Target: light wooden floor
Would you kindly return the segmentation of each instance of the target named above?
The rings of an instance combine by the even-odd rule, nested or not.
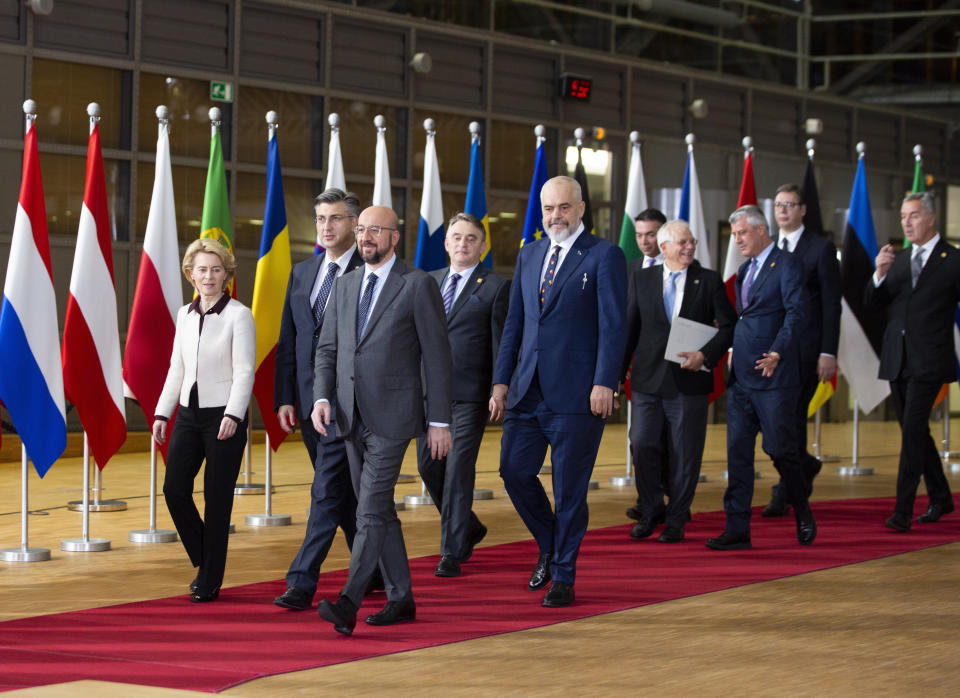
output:
[[[632,693],[662,696],[713,695],[781,695],[960,696],[960,543],[888,558],[547,627],[258,680],[225,692],[239,697],[314,696],[320,692],[353,695],[618,695]],[[53,561],[41,563],[0,563],[0,620],[183,594],[193,573],[180,544],[131,544],[127,532],[147,527],[147,455],[117,455],[104,472],[105,497],[126,500],[128,511],[91,514],[91,536],[110,538],[114,549],[101,553],[61,553],[60,539],[80,536],[81,514],[65,510],[66,501],[80,498],[81,471],[78,458],[59,461],[43,480],[30,477],[30,545],[52,549]],[[234,518],[239,532],[231,538],[225,586],[282,578],[299,545],[305,524],[310,472],[301,442],[291,437],[274,459],[273,512],[293,514],[293,526],[255,529],[244,525],[244,514],[263,512],[263,496],[237,497]],[[868,422],[861,425],[861,464],[877,469],[874,477],[838,477],[835,463],[827,463],[817,482],[815,499],[886,496],[894,494],[899,432],[896,424]],[[499,430],[491,429],[483,442],[476,486],[495,490],[494,500],[476,502],[475,509],[490,531],[482,546],[529,538],[503,491],[497,472]],[[601,488],[590,493],[591,528],[626,522],[622,511],[633,502],[633,490],[610,487],[610,477],[624,472],[624,426],[611,426],[605,435],[594,476]],[[710,479],[699,486],[693,511],[721,509],[725,460],[724,426],[710,426],[703,470]],[[0,547],[15,547],[20,541],[19,463],[0,463]],[[439,518],[431,506],[400,512],[411,557],[438,553]],[[187,694],[82,683],[10,693],[41,696],[154,696]],[[825,425],[823,452],[850,455],[849,425]],[[767,498],[774,473],[769,461],[761,456],[755,504]],[[347,567],[347,549],[339,536],[323,569]],[[162,501],[158,505],[158,527],[172,527]],[[254,445],[254,469],[262,471],[263,444]],[[419,483],[400,485],[398,494],[419,493]],[[411,448],[402,471],[416,473]],[[318,633],[330,631],[318,621]],[[940,424],[933,429],[939,444]],[[960,478],[950,476],[955,490]]]

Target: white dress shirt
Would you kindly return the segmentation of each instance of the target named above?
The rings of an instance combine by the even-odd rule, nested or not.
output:
[[[542,265],[540,278],[541,284],[548,268],[550,258],[553,253],[553,249],[556,245],[560,245],[560,250],[557,263],[554,272],[555,279],[565,258],[577,239],[584,231],[584,227],[582,221],[576,232],[561,242],[553,242],[552,240]]]
[[[336,259],[331,258],[329,251],[325,251],[325,258],[313,285],[310,296],[310,306],[312,308],[319,294],[320,288],[329,271],[330,265],[335,265],[339,267],[337,274],[337,278],[347,271],[347,266],[356,248],[355,242],[346,252]],[[331,293],[327,299],[326,303],[330,303]]]
[[[683,299],[687,269],[685,266],[679,273],[675,280],[676,295],[675,295],[672,315],[670,319],[671,325],[675,321],[679,314]],[[668,268],[666,264],[663,264],[663,291],[665,292],[670,281],[671,273],[676,273],[676,269],[672,272]]]
[[[924,249],[921,270],[926,264],[933,252],[934,248],[940,240],[940,234],[936,233],[932,238],[922,245],[917,246],[915,245],[911,246],[911,251],[910,258],[911,264],[914,257],[917,253],[916,249]],[[885,280],[886,275],[880,278],[876,271],[873,276],[874,287],[878,287]]]
[[[479,263],[460,271],[456,271],[451,267],[445,280],[441,292],[441,296],[445,293],[449,286],[450,280],[453,274],[458,274],[461,276],[458,280],[453,302],[456,303],[457,299],[465,287],[467,282]]]
[[[795,250],[801,236],[804,231],[804,227],[802,224],[797,230],[787,233],[780,229],[777,244],[782,250],[783,245],[782,240],[787,239],[787,251],[793,253]]]
[[[363,278],[360,287],[360,296],[358,296],[358,306],[359,304],[359,299],[363,294],[366,287],[368,278],[372,274],[376,274],[377,278],[373,294],[368,312],[367,321],[369,321],[381,293],[386,278],[392,269],[397,259],[396,253],[394,253],[387,262],[377,269],[371,269],[369,264],[365,264],[363,271]]]
[[[646,268],[660,264],[663,264],[664,259],[664,255],[661,253],[654,257],[643,256],[642,268]]]

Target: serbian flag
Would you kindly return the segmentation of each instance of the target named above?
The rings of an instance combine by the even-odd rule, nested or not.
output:
[[[346,192],[345,177],[339,135],[339,114],[333,113],[329,115],[330,133],[330,138],[328,156],[328,166],[324,189],[337,188]],[[315,242],[314,255],[318,255],[324,250],[319,244]]]
[[[153,422],[156,406],[164,384],[172,350],[176,326],[176,315],[183,302],[172,176],[170,159],[168,127],[165,120],[159,124],[154,184],[133,304],[124,352],[123,377],[129,396],[137,400],[149,424]],[[170,439],[158,446],[165,457]],[[168,428],[172,429],[175,413]]]
[[[281,427],[273,407],[275,357],[286,290],[291,270],[291,257],[289,235],[286,218],[276,132],[272,128],[268,144],[267,167],[267,186],[264,218],[251,307],[256,327],[256,368],[253,391],[272,447],[275,452],[287,434]]]
[[[688,154],[677,218],[687,221],[693,235],[697,242],[695,258],[704,268],[712,268],[708,239],[693,151],[693,134],[688,134],[687,138],[688,148]]]
[[[546,139],[538,134],[535,155],[535,162],[528,199],[520,246],[539,240],[544,233],[540,197],[541,189],[548,179],[544,144]]]
[[[122,370],[112,259],[111,234],[98,124],[92,120],[88,148],[85,187],[72,272],[63,339],[62,356],[65,396],[74,405],[87,436],[94,459],[101,470],[126,439]]]
[[[573,178],[580,184],[582,199],[585,205],[582,220],[584,226],[584,230],[591,234],[595,234],[595,229],[592,216],[587,178],[584,166],[582,160],[582,146],[577,144],[577,162],[575,166]]]
[[[384,126],[385,120],[382,115],[377,115],[374,120],[377,131],[377,140],[375,154],[375,178],[372,205],[392,208],[392,200],[388,156],[385,137],[386,127]]]
[[[634,221],[637,216],[648,207],[647,197],[641,157],[639,135],[636,131],[630,134],[632,143],[626,195],[626,201],[620,236],[619,245],[628,261],[639,258],[642,254],[636,242],[636,231]]]
[[[890,394],[889,384],[877,378],[883,331],[881,314],[876,310],[865,307],[863,300],[864,290],[874,274],[878,247],[869,199],[863,157],[861,153],[856,172],[845,229],[841,267],[842,305],[840,339],[838,351],[838,364],[863,412],[868,414]]]
[[[210,153],[201,220],[201,238],[212,238],[218,241],[232,253],[234,252],[232,241],[232,226],[229,208],[229,200],[219,127],[214,127],[211,139]],[[229,283],[227,290],[233,298],[237,297],[235,276]]]
[[[21,184],[0,311],[0,397],[31,461],[41,478],[64,451],[66,444],[66,424],[63,379],[61,368],[59,334],[45,206],[34,121],[32,113],[27,119]]]
[[[435,145],[435,131],[431,128],[427,128],[424,162],[424,182],[421,202],[417,244],[414,263],[416,267],[428,271],[440,269],[446,266],[447,261],[444,243],[444,224],[439,171]]]
[[[481,261],[487,268],[492,268],[492,248],[486,202],[484,180],[482,166],[482,154],[480,146],[480,139],[478,134],[472,134],[470,170],[464,211],[476,217],[482,222],[485,235],[486,250]]]

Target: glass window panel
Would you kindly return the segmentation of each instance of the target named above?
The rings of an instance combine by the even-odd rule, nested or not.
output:
[[[283,181],[285,208],[292,251],[302,257],[305,252],[312,252],[316,236],[313,202],[315,197],[322,189],[322,183],[308,179],[284,176]],[[259,250],[262,233],[266,191],[266,175],[250,173],[238,173],[236,178],[237,184],[236,210],[233,217],[234,229],[234,244],[237,249]]]
[[[375,163],[376,129],[373,123],[374,117],[379,114],[384,115],[386,122],[386,140],[391,178],[404,177],[406,169],[405,145],[407,111],[403,109],[373,104],[356,100],[330,99],[330,113],[337,113],[340,117],[340,142],[348,188],[351,185],[350,174],[373,175]]]
[[[169,113],[171,154],[190,157],[209,158],[211,129],[208,112],[212,104],[209,98],[210,82],[180,77],[170,74],[165,75],[142,73],[140,83],[140,99],[138,107],[139,126],[138,131],[140,151],[155,151],[158,131],[155,109],[161,104],[168,107]],[[221,129],[225,136],[228,131],[231,110],[220,105],[224,113],[224,122]],[[223,140],[225,160],[230,160],[229,142]]]
[[[206,178],[206,168],[172,166],[172,175],[178,240],[183,247],[199,237]],[[138,241],[143,242],[151,201],[155,172],[155,164],[143,162],[138,165],[136,231]]]
[[[121,126],[127,118],[127,109],[124,105],[123,92],[123,70],[35,58],[33,62],[32,95],[38,106],[38,134],[42,142],[51,142],[74,145],[87,145],[89,137],[89,117],[86,110],[89,103],[94,102],[100,104],[102,117],[100,128],[102,148],[121,148]]]
[[[265,119],[266,113],[272,110],[278,112],[278,146],[282,166],[320,169],[323,158],[319,156],[323,145],[323,124],[322,98],[311,95],[249,87],[242,87],[239,96],[242,106],[238,110],[238,160],[247,162],[266,163],[267,125]]]
[[[40,157],[48,224],[48,230],[51,235],[73,237],[77,235],[85,185],[86,157],[48,153],[41,153]],[[128,238],[129,223],[128,218],[129,203],[126,186],[129,181],[129,162],[104,159],[104,169],[108,210],[114,240],[124,240]]]
[[[534,168],[536,145],[536,137],[534,133],[534,124],[521,124],[498,121],[492,121],[490,134],[492,155],[488,170],[488,189],[508,189],[520,191],[529,191]],[[548,174],[555,172],[554,161],[556,130],[548,128],[546,134],[546,142],[547,170]]]
[[[488,197],[488,218],[490,229],[494,270],[508,277],[512,277],[514,271],[523,231],[527,202],[527,196],[515,197],[498,196]]]
[[[467,185],[469,176],[471,137],[468,126],[476,118],[468,116],[441,113],[430,110],[415,110],[412,127],[413,135],[413,175],[416,180],[423,181],[424,152],[426,141],[426,132],[422,125],[426,118],[434,118],[436,134],[435,141],[441,181],[441,185],[452,184]]]

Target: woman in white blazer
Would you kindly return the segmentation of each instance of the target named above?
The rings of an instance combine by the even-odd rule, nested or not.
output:
[[[153,431],[154,440],[162,444],[166,440],[168,422],[180,404],[170,438],[163,491],[168,508],[192,564],[200,569],[190,588],[192,603],[216,600],[223,578],[234,492],[247,437],[247,410],[254,381],[255,359],[255,328],[251,310],[232,298],[225,290],[236,269],[234,255],[216,240],[204,238],[192,242],[184,255],[182,270],[198,293],[193,302],[179,309],[169,371],[157,405]],[[203,488],[205,509],[202,519],[193,499],[194,481],[205,459]]]

